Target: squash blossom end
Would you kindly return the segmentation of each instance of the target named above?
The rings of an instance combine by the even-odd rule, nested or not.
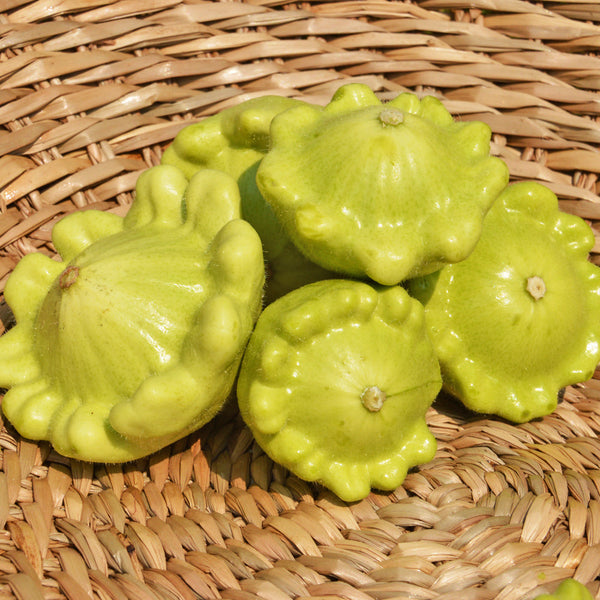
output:
[[[546,186],[533,182],[519,182],[506,187],[485,218],[481,238],[470,256],[462,262],[444,266],[438,273],[408,281],[407,290],[424,304],[427,325],[440,361],[445,389],[474,411],[498,415],[514,422],[524,422],[550,414],[555,409],[560,390],[569,385],[582,382],[591,377],[600,359],[600,268],[589,261],[588,256],[592,241],[591,229],[583,219],[560,211],[556,196]]]
[[[264,309],[252,334],[242,362],[237,389],[240,412],[259,444],[271,458],[304,479],[319,482],[348,502],[365,498],[372,486],[391,490],[401,484],[407,472],[431,454],[431,436],[424,415],[442,386],[439,366],[426,331],[422,306],[401,288],[388,289],[353,280],[338,279],[320,281],[299,288],[278,299]],[[395,300],[403,306],[397,310]]]
[[[413,94],[401,94],[387,103],[380,102],[373,93],[357,84],[340,87],[326,108],[300,107],[285,111],[274,118],[271,127],[271,147],[258,166],[255,183],[295,246],[311,261],[323,268],[342,275],[371,279],[383,285],[393,285],[466,258],[478,241],[483,217],[508,181],[508,168],[500,158],[490,156],[490,129],[484,123],[455,121],[440,101],[432,97],[418,98]]]

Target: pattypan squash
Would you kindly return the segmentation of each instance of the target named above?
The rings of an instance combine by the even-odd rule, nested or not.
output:
[[[245,101],[183,128],[163,153],[161,163],[176,166],[190,179],[198,170],[207,168],[225,172],[238,181],[242,200],[242,216],[252,224],[260,235],[269,252],[276,252],[284,241],[281,236],[281,227],[271,209],[264,201],[254,182],[257,167],[270,145],[270,124],[274,116],[291,107],[303,105],[302,101],[281,96],[267,95]]]
[[[535,600],[593,600],[593,596],[587,587],[575,579],[569,578],[560,583],[560,584],[554,593],[550,594],[542,594],[535,597]]]
[[[237,388],[239,410],[261,448],[275,461],[305,480],[320,482],[345,501],[359,500],[367,496],[371,487],[386,490],[394,489],[402,483],[409,468],[432,460],[437,442],[426,425],[425,414],[442,386],[439,366],[426,331],[423,307],[401,287],[377,288],[365,282],[341,279],[311,283],[286,294],[264,309],[251,336],[240,370]]]
[[[0,338],[0,387],[9,388],[2,402],[3,411],[22,436],[38,440],[49,440],[61,454],[86,461],[121,462],[149,454],[200,427],[218,411],[230,393],[247,339],[260,310],[264,271],[261,240],[249,223],[240,219],[240,199],[236,182],[222,172],[202,171],[189,182],[177,168],[159,165],[140,174],[134,202],[125,218],[105,212],[92,210],[70,214],[56,224],[51,235],[62,262],[38,253],[26,255],[18,264],[6,284],[5,295],[18,324]]]
[[[383,104],[368,86],[361,84],[348,84],[340,87],[325,108],[306,104],[291,108],[275,116],[271,124],[271,147],[259,165],[256,177],[258,187],[295,245],[311,261],[329,270],[358,278],[369,278],[383,285],[394,285],[406,279],[435,271],[445,264],[460,261],[470,253],[479,238],[482,220],[496,197],[508,182],[508,169],[503,161],[490,155],[491,129],[483,122],[456,122],[438,99],[429,95],[420,100],[414,94],[404,93]]]
[[[520,182],[507,187],[486,216],[480,241],[470,256],[460,263],[448,265],[436,273],[407,282],[408,291],[425,305],[427,323],[441,366],[445,388],[475,412],[495,414],[515,422],[522,422],[551,413],[556,406],[560,388],[591,378],[600,358],[600,269],[587,259],[594,242],[594,235],[587,223],[578,217],[561,211],[555,194],[543,185],[533,182]]]
[[[331,276],[329,272],[305,258],[296,248],[284,232],[272,209],[265,201],[257,187],[255,178],[259,163],[270,147],[270,125],[274,116],[292,107],[306,105],[303,101],[275,95],[267,95],[250,99],[183,128],[163,153],[160,163],[176,166],[189,178],[200,169],[213,169],[223,171],[237,180],[242,202],[242,217],[252,224],[261,237],[267,265],[267,285],[264,298],[267,303],[289,291],[306,283]]]

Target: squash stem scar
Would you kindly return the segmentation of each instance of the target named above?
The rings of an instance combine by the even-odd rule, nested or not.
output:
[[[543,298],[546,292],[546,288],[544,280],[538,276],[532,276],[527,279],[526,291],[536,300]]]
[[[59,281],[59,285],[62,290],[68,289],[70,287],[77,281],[79,274],[79,266],[71,265],[64,270],[60,276]]]
[[[378,412],[382,407],[387,397],[385,393],[378,386],[369,386],[362,392],[361,399],[362,405],[371,412]]]
[[[404,119],[404,115],[402,111],[395,108],[390,107],[384,109],[379,113],[378,117],[381,123],[385,126],[395,126],[403,123]]]

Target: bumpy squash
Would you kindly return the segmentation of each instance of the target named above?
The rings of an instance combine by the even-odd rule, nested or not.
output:
[[[189,178],[202,169],[220,170],[232,176],[238,183],[241,197],[242,217],[250,223],[260,235],[263,245],[265,258],[268,264],[265,297],[267,303],[291,290],[304,284],[331,276],[329,272],[305,258],[287,236],[272,209],[265,201],[256,184],[255,177],[260,162],[270,147],[270,126],[273,118],[285,110],[308,104],[302,101],[281,96],[267,95],[243,101],[237,105],[222,110],[216,114],[183,128],[163,154],[160,162],[178,167]]]
[[[290,292],[265,308],[251,337],[241,366],[237,389],[240,412],[260,445],[271,458],[305,480],[320,482],[346,501],[360,500],[368,494],[371,487],[387,490],[394,489],[401,484],[410,468],[431,460],[436,451],[436,441],[426,425],[425,414],[441,387],[439,366],[426,331],[422,306],[400,287],[381,288],[357,281],[339,279],[316,282]]]
[[[496,414],[514,422],[522,422],[549,414],[555,409],[559,390],[567,385],[585,381],[592,376],[600,357],[600,269],[587,259],[594,242],[594,235],[587,223],[578,217],[559,210],[557,198],[549,189],[535,182],[522,182],[507,187],[487,215],[481,238],[472,254],[463,262],[447,266],[436,273],[408,282],[408,290],[425,305],[426,320],[441,365],[445,388],[475,412]]]
[[[306,104],[291,108],[275,116],[271,124],[271,147],[257,168],[256,183],[292,241],[307,258],[326,269],[353,277],[368,278],[385,285],[394,285],[409,278],[433,272],[445,264],[462,260],[471,252],[480,236],[482,221],[491,204],[508,182],[508,170],[503,161],[490,155],[490,129],[485,123],[455,121],[439,100],[430,95],[420,100],[414,94],[404,93],[383,104],[366,85],[349,83],[339,89],[325,108]]]
[[[5,297],[16,317],[17,325],[0,338],[0,386],[9,388],[1,408],[22,436],[50,441],[61,454],[87,461],[120,462],[146,455],[197,429],[217,412],[230,392],[247,339],[260,310],[264,271],[261,242],[253,228],[240,218],[240,200],[236,181],[220,172],[204,171],[188,183],[180,171],[168,165],[145,170],[137,182],[136,199],[125,218],[92,209],[66,216],[53,228],[53,241],[63,261],[54,260],[36,252],[22,258],[6,284]]]

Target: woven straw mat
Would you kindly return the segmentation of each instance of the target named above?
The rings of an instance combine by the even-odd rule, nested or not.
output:
[[[124,465],[87,464],[61,457],[47,444],[21,439],[6,422],[0,434],[0,598],[133,600],[252,599],[377,600],[412,598],[423,600],[518,600],[553,591],[562,580],[573,576],[600,599],[600,370],[594,380],[568,389],[554,414],[519,427],[499,420],[465,413],[454,402],[439,400],[427,415],[440,446],[434,460],[410,473],[403,486],[391,493],[373,493],[360,503],[345,504],[325,490],[295,478],[262,453],[232,408],[200,431],[147,459]],[[366,82],[384,101],[404,90],[437,95],[457,118],[486,121],[493,130],[492,151],[508,163],[513,180],[538,180],[557,193],[563,210],[582,216],[595,228],[600,218],[600,3],[596,0],[471,0],[294,2],[272,0],[217,2],[194,0],[0,0],[0,294],[19,257],[31,252],[55,253],[49,237],[53,224],[67,213],[89,207],[125,214],[140,172],[159,162],[163,149],[183,126],[254,96],[277,94],[325,104],[340,84]],[[10,326],[10,312],[2,302],[0,333]],[[590,259],[600,265],[599,244]]]

